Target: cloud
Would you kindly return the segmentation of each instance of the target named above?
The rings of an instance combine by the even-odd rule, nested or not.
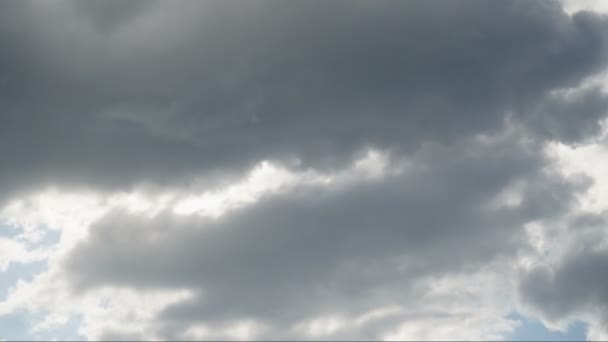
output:
[[[0,270],[5,271],[10,264],[14,262],[22,260],[27,253],[25,247],[12,239],[0,238]]]
[[[598,0],[560,0],[563,4],[564,10],[570,13],[575,13],[581,11],[591,11],[606,14],[608,11],[608,7],[604,1]]]
[[[529,127],[537,130],[539,134],[552,140],[574,145],[582,145],[593,141],[602,133],[604,121],[607,111],[608,99],[603,91],[597,86],[591,86],[559,91],[548,95],[546,101],[541,102],[535,110],[531,111]]]
[[[595,250],[591,248],[586,251],[580,251],[573,255],[569,255],[565,260],[554,267],[537,267],[526,274],[521,286],[522,293],[526,302],[539,310],[550,320],[558,321],[573,317],[577,314],[586,313],[592,313],[598,315],[605,322],[607,295],[605,289],[601,284],[605,282],[601,270],[605,267],[608,255],[605,250]]]
[[[536,265],[530,269],[523,272],[519,285],[520,300],[526,309],[536,314],[544,320],[547,325],[559,329],[564,329],[571,321],[582,320],[591,324],[586,337],[591,340],[605,339],[608,320],[607,293],[604,286],[603,271],[608,260],[605,235],[596,231],[605,228],[605,221],[601,223],[602,228],[579,224],[576,228],[585,232],[570,233],[569,238],[574,242],[568,243],[563,255],[552,262]]]
[[[554,146],[553,151],[560,159],[565,174],[573,175],[583,173],[588,175],[593,181],[593,185],[579,197],[577,209],[565,219],[549,223],[543,230],[543,236],[539,236],[541,257],[523,269],[518,277],[518,290],[519,302],[525,310],[541,318],[549,326],[556,329],[565,329],[570,322],[581,320],[589,323],[587,338],[591,340],[600,340],[606,337],[608,294],[604,288],[603,269],[608,261],[606,226],[606,201],[602,198],[606,184],[605,174],[602,170],[603,166],[598,162],[606,151],[605,140],[577,149],[561,146]]]
[[[605,300],[601,287],[577,283],[588,278],[601,285],[598,271],[606,261],[603,249],[578,250],[575,244],[556,248],[565,236],[591,243],[567,227],[604,221],[601,211],[580,199],[597,192],[598,176],[592,172],[567,173],[562,158],[576,147],[598,144],[605,129],[607,93],[594,79],[608,63],[608,18],[593,12],[565,13],[559,1],[464,1],[440,3],[425,1],[318,1],[296,2],[252,1],[240,4],[216,1],[124,1],[60,2],[8,1],[0,4],[0,44],[9,48],[0,58],[0,158],[0,218],[21,231],[19,240],[30,250],[50,230],[61,235],[45,255],[49,268],[29,282],[18,282],[0,307],[0,314],[22,309],[44,316],[35,329],[49,329],[81,316],[81,334],[92,339],[390,338],[401,339],[497,339],[516,327],[508,315],[519,306],[551,325],[575,316],[598,321],[595,302]],[[0,240],[10,251],[20,248],[14,240]],[[596,323],[590,337],[606,332]],[[12,257],[0,261],[5,269]]]
[[[409,160],[403,173],[355,183],[345,187],[337,183],[304,185],[269,197],[220,217],[176,216],[169,212],[151,218],[118,210],[112,212],[94,224],[88,238],[74,248],[62,265],[76,292],[94,291],[105,286],[150,289],[189,288],[195,296],[166,307],[155,320],[162,338],[187,338],[179,334],[198,323],[213,327],[253,320],[265,327],[265,336],[295,338],[298,326],[318,316],[338,315],[346,326],[380,306],[417,307],[433,303],[428,287],[429,280],[447,274],[466,274],[495,260],[506,262],[525,248],[524,223],[539,218],[550,218],[567,209],[578,184],[559,184],[536,168],[531,155],[509,137],[484,143],[473,142],[453,147],[430,147]],[[384,330],[366,324],[349,328],[378,339],[392,329],[399,336],[430,338],[464,332],[455,326],[441,335],[425,335],[427,320],[439,320],[447,326],[452,317],[439,312],[406,312],[387,322]],[[486,206],[502,191],[520,178],[534,183],[521,194],[522,202],[516,206]],[[488,315],[500,323],[498,327],[508,326],[503,307]],[[498,330],[471,333],[478,337],[499,336]],[[330,328],[329,336],[339,337],[345,332],[337,328]],[[417,326],[423,331],[410,331],[406,324]],[[456,317],[458,310],[470,310],[465,306],[454,308]]]
[[[220,2],[158,2],[125,4],[118,2],[84,5],[65,0],[54,6],[26,1],[3,4],[7,19],[1,34],[3,45],[12,47],[1,62],[4,86],[1,155],[13,157],[0,173],[5,195],[46,185],[91,186],[114,189],[146,183],[173,185],[196,174],[214,174],[249,167],[263,159],[300,158],[314,166],[348,162],[352,153],[367,145],[412,150],[425,141],[449,142],[483,131],[499,130],[508,112],[523,118],[549,90],[572,87],[606,63],[606,22],[595,13],[564,14],[557,3],[525,1],[483,4],[473,1],[460,1],[450,4],[375,2],[282,4],[260,1],[238,7]],[[588,132],[598,115],[567,117],[569,129],[575,131],[580,124]],[[538,120],[541,125],[562,127],[561,119]]]

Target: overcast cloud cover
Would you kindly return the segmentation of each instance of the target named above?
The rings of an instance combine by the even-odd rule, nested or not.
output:
[[[600,2],[578,0],[330,1],[141,1],[131,0],[53,1],[6,0],[0,4],[0,277],[10,286],[0,289],[0,322],[19,315],[27,322],[23,335],[0,330],[0,338],[167,339],[508,339],[527,320],[540,320],[548,330],[566,331],[574,322],[585,322],[587,339],[608,339],[608,144],[605,121],[608,111],[608,20],[608,9]]]

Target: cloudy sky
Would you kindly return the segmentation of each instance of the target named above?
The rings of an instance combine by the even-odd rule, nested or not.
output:
[[[339,0],[277,1],[140,1],[132,0],[50,1],[6,0],[0,7],[0,339],[199,339],[314,339],[435,340],[608,339],[608,20],[608,4],[602,0],[438,1]]]

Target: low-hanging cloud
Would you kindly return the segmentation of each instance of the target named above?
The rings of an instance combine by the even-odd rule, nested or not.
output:
[[[574,318],[585,319],[607,304],[600,286],[587,286],[586,295],[578,292],[582,285],[564,279],[593,277],[606,261],[602,250],[568,251],[546,265],[532,238],[551,232],[581,237],[562,226],[581,211],[579,200],[594,185],[592,177],[564,175],[547,150],[548,143],[575,146],[596,143],[603,132],[608,96],[594,78],[608,65],[608,17],[594,12],[565,13],[559,1],[331,1],[281,2],[260,0],[244,2],[196,1],[93,1],[85,3],[65,0],[52,4],[30,1],[6,1],[0,5],[0,44],[8,48],[0,57],[0,210],[6,221],[27,230],[28,215],[36,216],[34,225],[62,233],[44,274],[19,286],[0,306],[0,313],[20,308],[57,315],[82,315],[82,333],[92,339],[315,338],[449,338],[494,339],[515,328],[508,314],[521,307],[549,324]],[[96,296],[110,298],[114,290],[120,300],[131,303],[150,295],[149,310],[124,308],[101,324]],[[33,201],[30,207],[20,205],[50,188],[59,193],[93,193],[56,207],[82,205],[82,214]],[[137,317],[133,330],[120,326],[118,317]],[[476,276],[493,284],[492,290],[474,287]],[[265,164],[269,173],[259,181],[254,176]],[[591,221],[603,222],[602,213],[587,213]]]
[[[170,184],[197,174],[243,168],[264,159],[299,157],[319,166],[348,161],[353,151],[370,144],[399,149],[415,149],[424,141],[450,142],[480,132],[499,130],[506,116],[526,117],[549,90],[573,87],[606,63],[606,23],[599,14],[581,13],[569,16],[562,12],[558,3],[530,1],[491,3],[464,0],[448,4],[421,2],[334,2],[281,3],[261,1],[238,5],[212,1],[174,4],[166,2],[83,4],[64,0],[55,5],[8,1],[5,6],[1,44],[11,47],[2,58],[3,99],[2,155],[10,158],[0,173],[5,193],[47,184],[90,185],[116,188],[146,182]],[[561,119],[530,120],[545,137],[575,139],[574,133],[563,132]],[[594,124],[598,115],[564,115],[571,132]],[[597,100],[586,111],[600,113],[604,100]]]

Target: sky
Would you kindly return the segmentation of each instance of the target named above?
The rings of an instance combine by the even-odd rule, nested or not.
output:
[[[52,1],[8,0],[0,2],[0,329],[1,340],[608,340],[608,45],[608,7],[603,0],[464,0],[206,1],[130,0]]]

